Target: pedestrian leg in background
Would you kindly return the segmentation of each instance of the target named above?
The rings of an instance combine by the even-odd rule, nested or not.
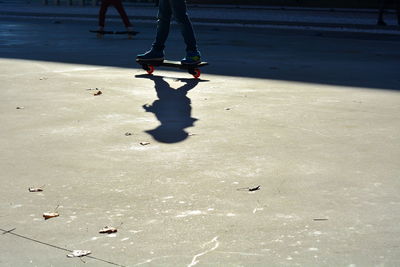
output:
[[[133,31],[132,24],[130,22],[126,12],[125,11],[124,6],[123,8],[122,0],[114,0],[113,3],[114,6],[119,13],[128,32],[131,31]]]
[[[400,0],[393,0],[395,1],[395,5],[397,16],[397,20],[399,27],[400,25]]]
[[[379,7],[378,18],[377,25],[381,26],[385,26],[388,25],[384,22],[383,17],[385,5],[386,0],[380,0]]]
[[[111,1],[107,0],[102,0],[99,12],[99,31],[103,31],[105,26],[105,19],[106,13],[108,8],[111,3]]]

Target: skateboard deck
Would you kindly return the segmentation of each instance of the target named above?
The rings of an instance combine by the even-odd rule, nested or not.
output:
[[[138,34],[140,32],[132,31],[104,31],[94,30],[90,30],[91,33],[96,33],[98,38],[102,38],[105,34],[126,34],[128,35],[128,39],[132,39],[133,37],[134,36]]]
[[[154,72],[155,68],[156,67],[160,67],[162,66],[167,67],[171,67],[185,70],[189,73],[193,75],[196,79],[200,77],[201,73],[200,68],[210,64],[207,62],[201,62],[197,64],[183,64],[179,61],[164,60],[162,61],[152,61],[136,59],[136,62],[140,65],[141,65],[143,69],[147,71],[148,74],[152,74]]]

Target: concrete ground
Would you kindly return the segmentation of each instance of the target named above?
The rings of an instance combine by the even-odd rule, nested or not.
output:
[[[153,76],[146,75],[134,62],[135,55],[147,49],[153,38],[154,26],[140,25],[141,34],[133,41],[121,36],[106,36],[102,41],[87,32],[94,25],[87,22],[52,23],[46,20],[2,20],[0,29],[0,148],[0,266],[7,266],[282,266],[398,266],[400,262],[400,179],[400,118],[399,37],[382,36],[212,27],[197,27],[200,48],[211,65],[204,68],[201,80],[193,80],[189,74],[175,69],[157,69]],[[167,56],[178,60],[183,54],[182,40],[175,27],[167,45]],[[74,249],[92,250],[91,256],[80,259],[65,257]],[[104,226],[118,227],[117,234],[104,235],[97,232]],[[41,214],[56,210],[61,216],[44,221]],[[44,186],[44,192],[28,193],[30,186]],[[249,189],[260,185],[260,190],[249,192]],[[103,92],[98,97],[95,93],[97,88]]]

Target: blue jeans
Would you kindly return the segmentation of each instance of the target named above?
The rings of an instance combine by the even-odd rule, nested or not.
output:
[[[159,6],[157,26],[157,34],[155,40],[153,44],[153,49],[159,51],[163,51],[165,47],[165,43],[169,33],[172,14],[180,27],[182,35],[186,44],[186,51],[197,51],[197,47],[196,40],[192,25],[187,13],[186,3],[185,0],[159,0]]]

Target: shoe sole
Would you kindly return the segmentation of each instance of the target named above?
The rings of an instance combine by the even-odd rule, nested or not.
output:
[[[142,61],[164,61],[164,58],[155,58],[147,59],[137,58],[137,60]]]
[[[181,64],[184,65],[197,65],[201,63],[201,61],[198,61],[189,63],[187,62],[182,62],[181,60]]]

